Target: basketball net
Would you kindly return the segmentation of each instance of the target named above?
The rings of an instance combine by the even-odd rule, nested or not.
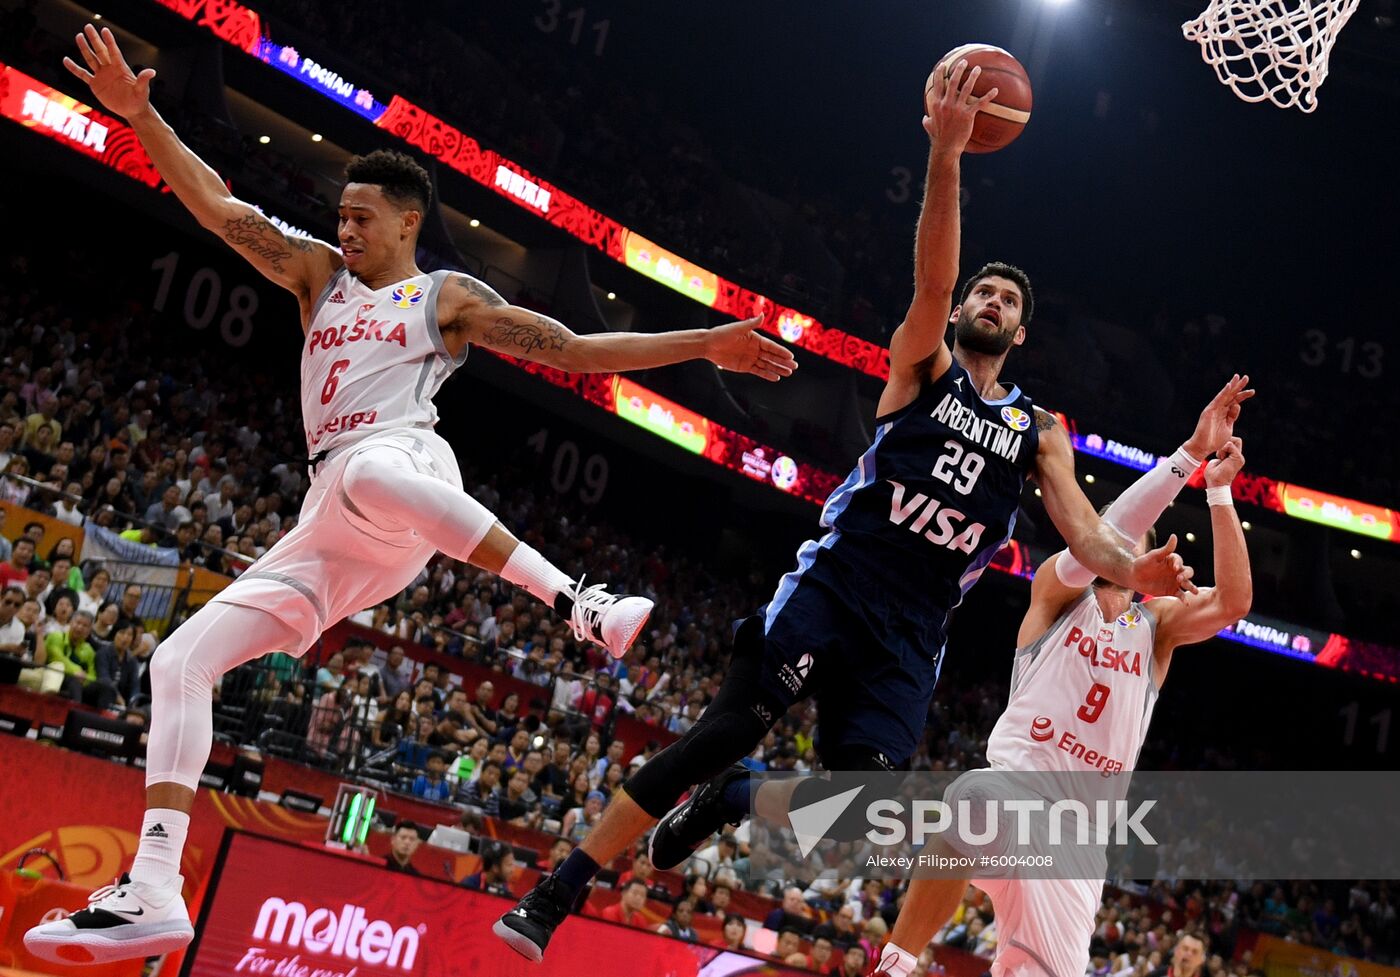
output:
[[[1329,57],[1340,31],[1359,4],[1359,0],[1213,0],[1199,17],[1182,25],[1184,36],[1200,45],[1203,59],[1214,68],[1219,80],[1247,102],[1269,101],[1282,108],[1296,107],[1308,114],[1317,108],[1316,92],[1327,77]]]

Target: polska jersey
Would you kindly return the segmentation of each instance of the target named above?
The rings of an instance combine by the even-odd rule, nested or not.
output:
[[[1014,771],[1098,772],[1105,776],[1132,771],[1144,741],[1158,692],[1154,677],[1153,651],[1157,619],[1147,606],[1136,602],[1113,621],[1105,621],[1091,587],[1042,636],[1015,655],[1010,698],[988,741],[987,758],[992,767]]]
[[[433,427],[439,419],[432,398],[445,380],[466,359],[466,350],[454,361],[449,355],[437,321],[437,296],[450,271],[421,274],[374,290],[343,268],[333,275],[316,301],[301,360],[301,398],[308,453],[313,457],[373,433],[407,427]]]
[[[910,404],[877,420],[876,436],[853,470],[825,503],[820,522],[829,532],[799,548],[798,569],[785,577],[779,592],[807,578],[822,582],[861,613],[872,626],[905,630],[934,662],[941,656],[948,616],[1011,536],[1022,490],[1038,454],[1038,434],[1031,401],[1013,385],[1007,396],[993,402],[981,399],[967,370],[955,360],[947,371],[924,387]]]

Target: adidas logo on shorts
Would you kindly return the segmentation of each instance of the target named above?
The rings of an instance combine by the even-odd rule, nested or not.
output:
[[[345,304],[346,300],[341,290],[337,290],[327,301],[328,304]]]

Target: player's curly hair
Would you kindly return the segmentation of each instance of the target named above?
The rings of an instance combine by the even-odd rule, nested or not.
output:
[[[965,302],[975,285],[984,278],[991,276],[1002,277],[1014,281],[1023,295],[1021,325],[1026,327],[1032,319],[1034,308],[1034,295],[1028,275],[1020,268],[1005,262],[989,262],[967,279],[962,290],[959,304]]]
[[[432,183],[428,172],[410,156],[399,151],[382,149],[353,157],[346,165],[345,174],[347,182],[362,183],[379,186],[386,197],[401,207],[417,206],[425,214],[432,199]]]

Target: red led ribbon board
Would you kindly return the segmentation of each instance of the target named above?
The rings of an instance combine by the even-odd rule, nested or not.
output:
[[[162,186],[161,177],[129,126],[82,103],[8,65],[0,64],[0,115],[153,188]]]
[[[256,57],[263,34],[260,16],[253,10],[230,0],[154,0],[159,4],[215,34],[218,38]]]
[[[506,159],[497,152],[483,148],[477,141],[398,95],[393,95],[388,108],[375,124],[461,174],[509,199],[585,243],[597,248],[617,260],[622,260],[622,225]]]
[[[220,867],[197,928],[198,938],[181,977],[224,977],[229,974],[312,974],[366,977],[445,977],[505,973],[558,977],[625,970],[632,973],[698,977],[745,975],[797,976],[798,972],[754,957],[664,937],[653,932],[571,914],[560,927],[542,964],[529,964],[513,955],[491,932],[492,924],[512,905],[510,900],[385,870],[354,858],[233,832],[220,855]]]
[[[556,386],[570,390],[591,403],[726,468],[820,506],[841,482],[840,476],[789,457],[779,451],[685,409],[631,381],[615,375],[570,373],[496,352],[498,357]],[[628,398],[620,404],[618,396]]]

